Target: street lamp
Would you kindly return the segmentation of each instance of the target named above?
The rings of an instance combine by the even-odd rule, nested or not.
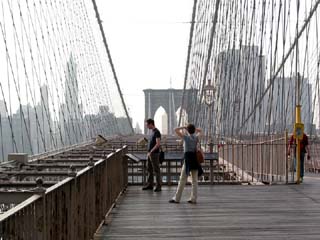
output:
[[[211,115],[212,113],[211,108],[214,102],[215,92],[216,91],[215,87],[211,84],[211,80],[208,80],[208,81],[207,85],[204,86],[204,90],[205,102],[208,107],[209,117],[208,121],[209,129],[208,140],[209,152],[212,153],[213,151],[213,147],[212,136],[211,138],[212,131],[211,126],[212,128],[211,120],[212,116]]]
[[[211,83],[211,80],[208,80],[208,84],[204,86],[205,102],[209,107],[212,106],[213,102],[214,102],[215,88]]]

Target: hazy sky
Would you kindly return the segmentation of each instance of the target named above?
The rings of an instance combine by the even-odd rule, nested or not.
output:
[[[134,124],[137,122],[142,126],[144,119],[144,95],[142,90],[148,88],[170,88],[170,78],[172,78],[172,88],[183,88],[183,82],[190,26],[193,2],[192,0],[163,0],[159,1],[153,0],[97,0],[97,3],[110,49],[123,93]]]
[[[172,88],[182,88],[185,66],[190,25],[189,23],[191,19],[193,0],[164,0],[160,1],[150,0],[98,0],[97,2],[113,58],[120,82],[130,114],[133,118],[134,125],[138,121],[140,125],[143,124],[144,116],[144,96],[142,90],[146,88],[166,88],[170,87],[170,78],[172,78]],[[309,10],[313,1],[308,0],[307,2],[301,1],[301,21],[301,25]],[[295,1],[292,2],[291,25],[292,30],[291,35],[295,34]],[[306,44],[300,44],[300,49],[302,53]],[[267,36],[265,41],[270,41]]]

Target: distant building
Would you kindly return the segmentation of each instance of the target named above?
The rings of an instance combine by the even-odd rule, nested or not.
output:
[[[67,63],[67,73],[65,85],[65,93],[66,115],[66,119],[72,120],[79,119],[82,117],[80,113],[79,98],[79,89],[77,77],[77,64],[76,64],[72,54],[71,54],[68,62]]]
[[[110,113],[109,112],[109,106],[104,105],[100,105],[102,106],[99,106],[99,113],[103,115]]]
[[[214,119],[218,119],[217,124],[217,133],[224,135],[233,135],[240,131],[244,134],[248,133],[257,132],[264,128],[265,124],[263,116],[263,109],[258,109],[252,117],[244,124],[245,119],[246,120],[253,109],[256,102],[263,94],[265,86],[265,57],[259,55],[259,48],[256,46],[242,46],[241,49],[235,49],[229,50],[219,53],[215,63],[214,81],[217,88],[216,95],[218,102],[215,102],[218,116],[214,116]]]
[[[99,112],[96,114],[87,114],[84,116],[83,125],[83,129],[85,129],[87,133],[87,138],[92,138],[99,134],[103,136],[109,136],[123,134],[125,135],[131,132],[131,128],[126,117],[117,117],[113,114],[115,113],[110,112],[109,107],[105,105],[101,105],[100,107],[99,105]]]
[[[51,134],[53,134],[54,133],[49,131],[52,130],[52,121],[50,112],[49,101],[49,90],[47,85],[44,85],[40,87],[41,100],[40,103],[37,107],[36,106],[37,110],[40,128],[43,136],[43,138],[40,145],[40,152],[50,150],[52,146],[51,145]]]
[[[1,144],[0,154],[1,158],[5,160],[9,152],[24,152],[30,154],[35,154],[50,150],[51,146],[52,133],[50,130],[52,123],[49,106],[48,87],[44,85],[39,89],[42,96],[40,102],[35,106],[31,106],[30,104],[24,105],[20,105],[16,112],[9,117],[5,114],[1,113],[2,137],[5,141]],[[3,109],[0,110],[2,112]]]
[[[83,105],[79,103],[79,88],[77,76],[77,65],[71,53],[68,63],[67,61],[66,72],[65,91],[64,95],[65,99],[65,103],[60,105],[59,114],[59,118],[62,137],[63,144],[73,144],[78,143],[84,141],[86,133],[83,135],[82,130],[84,125],[83,118]]]
[[[142,134],[142,130],[138,122],[137,122],[135,127],[134,130],[135,134]]]
[[[117,133],[116,134],[120,133],[120,134],[124,135],[128,135],[127,134],[132,132],[132,129],[129,123],[128,122],[128,118],[126,117],[118,117],[116,118],[117,130],[116,128]],[[130,117],[130,122],[132,122],[132,120]]]
[[[271,108],[271,123],[270,128],[272,132],[282,132],[286,129],[290,132],[292,132],[295,121],[295,109],[296,81],[296,77],[276,78],[274,82],[273,87],[272,95],[269,95],[268,104]],[[301,113],[301,119],[304,124],[305,132],[308,134],[315,133],[315,126],[312,122],[313,118],[312,99],[312,85],[308,83],[308,79],[302,77],[301,84],[301,104],[302,108]]]
[[[12,115],[11,120],[12,122],[15,141],[17,145],[18,150],[24,152],[37,154],[45,151],[49,151],[53,147],[52,144],[53,133],[52,128],[52,122],[49,105],[49,91],[47,85],[42,85],[40,88],[40,102],[36,106],[32,106],[29,104],[20,106],[16,113]]]
[[[0,100],[0,113],[1,117],[7,117],[7,112],[6,111],[5,104],[4,100]]]

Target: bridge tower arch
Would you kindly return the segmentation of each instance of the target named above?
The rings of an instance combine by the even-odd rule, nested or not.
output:
[[[192,96],[189,94],[195,93],[196,90],[192,89],[186,91],[184,104],[182,104],[183,90],[181,89],[175,89],[169,88],[171,89],[147,89],[143,90],[145,95],[145,119],[151,118],[154,119],[155,113],[159,107],[163,107],[168,116],[167,120],[168,134],[169,135],[173,134],[173,130],[178,124],[176,111],[180,108],[185,109],[187,115],[191,114],[191,110],[187,108],[189,101],[192,101]],[[148,133],[146,127],[144,127],[144,134]]]

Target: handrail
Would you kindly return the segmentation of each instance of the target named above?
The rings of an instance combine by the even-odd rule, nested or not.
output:
[[[213,149],[216,149],[217,158],[212,158],[206,159],[202,166],[204,171],[204,175],[201,179],[200,184],[214,184],[221,183],[225,184],[254,183],[288,183],[287,178],[289,173],[287,151],[287,142],[285,138],[276,138],[269,141],[257,143],[227,143],[223,145],[215,144]],[[163,183],[168,185],[177,184],[179,179],[181,168],[181,157],[177,156],[173,156],[165,159],[161,166],[162,178]],[[147,166],[146,161],[134,161],[130,157],[129,166],[129,184],[136,185],[142,185],[146,183],[147,175]],[[136,155],[143,155],[143,153],[137,153]],[[165,156],[170,156],[171,151]]]
[[[76,173],[74,177],[68,177],[47,189],[42,192],[38,192],[13,208],[0,215],[0,239],[46,239],[51,240],[55,239],[86,240],[92,238],[97,228],[104,219],[104,215],[110,208],[118,196],[127,187],[127,159],[125,156],[127,150],[126,146],[110,154],[104,159],[102,159]]]

